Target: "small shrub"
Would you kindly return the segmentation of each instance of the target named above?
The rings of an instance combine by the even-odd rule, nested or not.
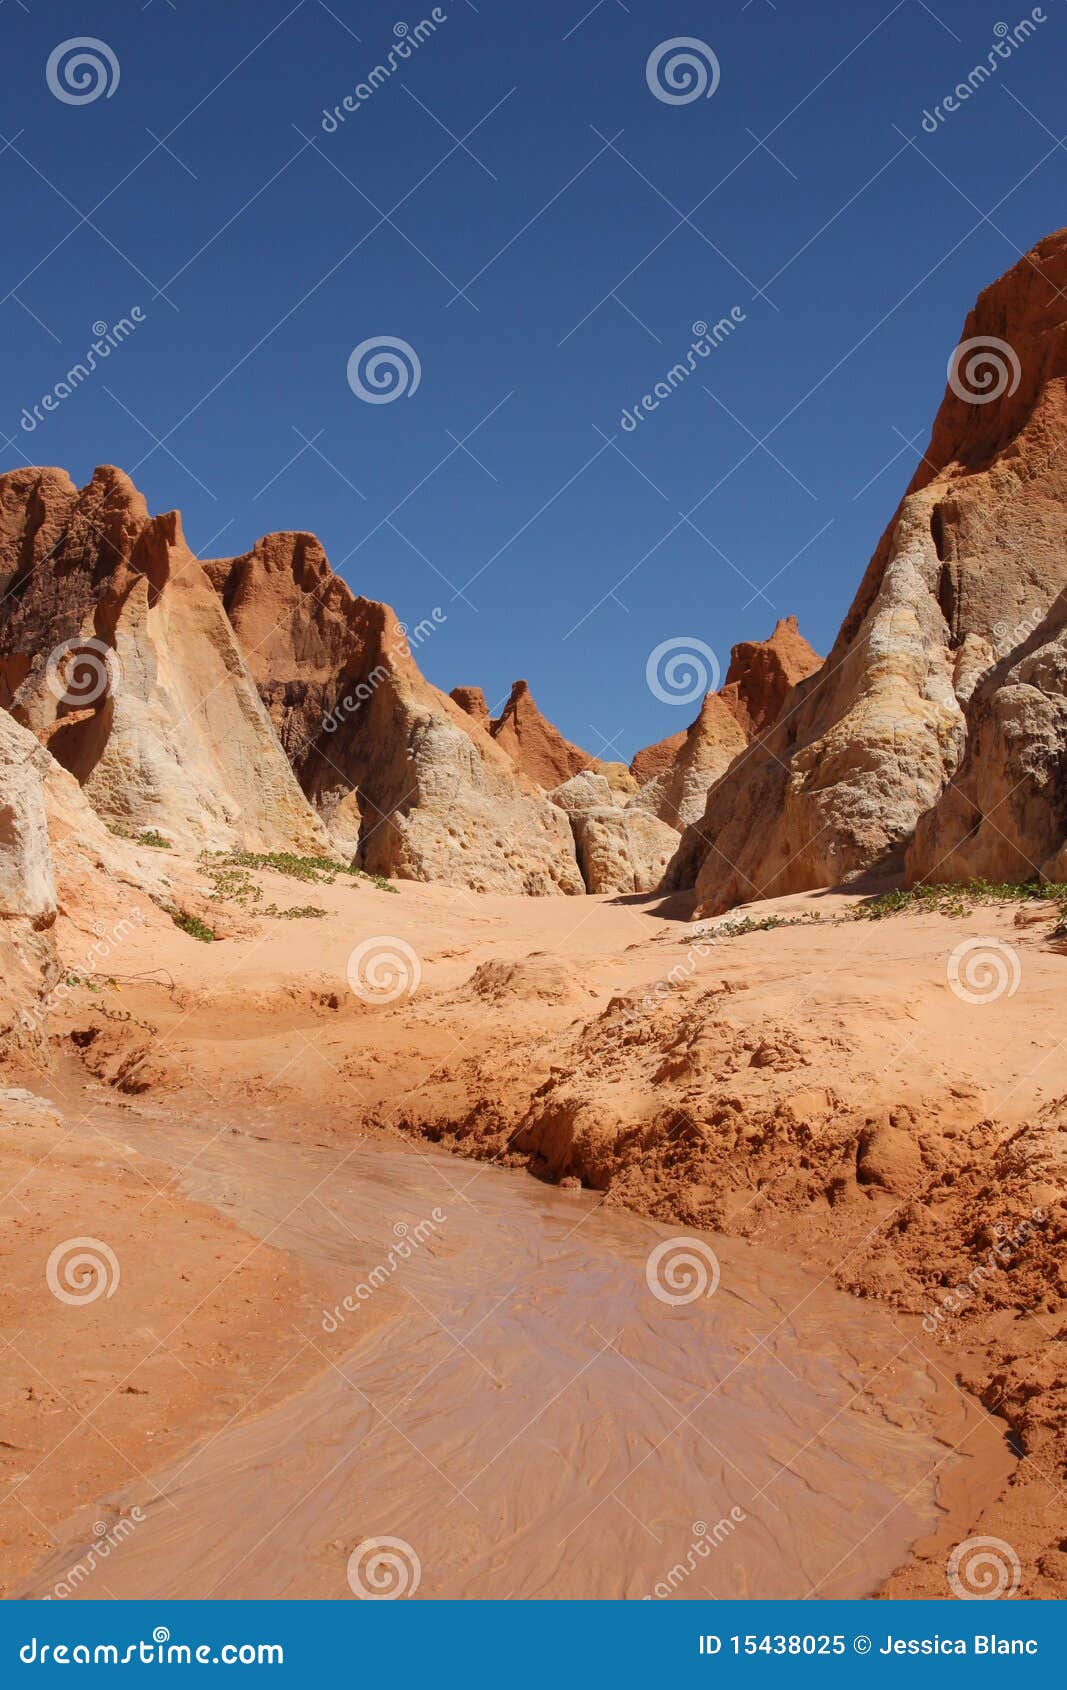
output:
[[[365,879],[369,880],[378,890],[398,894],[399,889],[395,886],[385,877],[379,874],[360,871]]]
[[[135,834],[129,829],[120,824],[107,822],[108,831],[115,836],[136,844],[156,849],[173,849],[172,842],[154,829],[144,830]]]
[[[1023,883],[992,882],[976,877],[963,884],[923,883],[907,889],[895,889],[858,905],[853,912],[854,919],[878,920],[894,914],[925,911],[955,917],[963,916],[977,906],[1052,900],[1067,904],[1067,885],[1033,879]]]
[[[773,931],[780,928],[808,925],[819,922],[823,919],[821,912],[806,912],[791,916],[772,915],[762,918],[746,916],[727,921],[708,930],[708,936],[715,938],[725,937],[731,938],[750,933]]]
[[[350,884],[356,884],[361,880],[368,880],[380,890],[396,892],[396,888],[382,875],[368,874],[357,867],[326,856],[302,856],[285,852],[261,853],[235,850],[230,852],[204,853],[200,861],[213,866],[209,871],[214,877],[227,871],[271,870],[291,878],[314,884],[332,885],[340,875]]]
[[[292,878],[312,883],[331,884],[339,874],[358,879],[361,872],[357,869],[326,856],[299,856],[289,852],[271,853],[259,853],[241,850],[207,855],[203,860],[210,861],[213,857],[220,868],[269,869]]]
[[[191,937],[206,943],[214,941],[215,936],[211,928],[197,915],[182,910],[170,911],[174,924]]]
[[[229,900],[242,904],[260,901],[262,893],[246,870],[238,868],[219,868],[209,870],[209,876],[213,883],[213,889],[209,896],[213,901]]]

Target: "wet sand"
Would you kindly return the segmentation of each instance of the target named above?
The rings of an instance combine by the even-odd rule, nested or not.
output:
[[[411,1580],[418,1560],[418,1597],[847,1597],[873,1594],[918,1541],[968,1525],[976,1496],[996,1493],[1013,1463],[994,1423],[958,1392],[947,1392],[914,1343],[915,1326],[754,1244],[666,1226],[601,1206],[595,1193],[556,1191],[517,1173],[458,1161],[420,1147],[359,1140],[347,1152],[281,1141],[254,1123],[213,1132],[141,1106],[124,1108],[114,1124],[130,1155],[177,1168],[179,1190],[310,1269],[325,1291],[320,1319],[295,1310],[291,1350],[320,1369],[298,1391],[256,1416],[254,1409],[156,1472],[82,1509],[56,1530],[57,1547],[14,1595],[49,1595],[107,1534],[114,1542],[68,1593],[85,1597],[352,1597],[348,1557],[369,1537],[403,1539],[399,1576]],[[684,1231],[715,1253],[720,1277],[715,1293],[673,1306],[654,1295],[645,1276],[650,1250]]]

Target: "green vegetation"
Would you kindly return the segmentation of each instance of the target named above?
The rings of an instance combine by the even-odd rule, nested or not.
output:
[[[361,870],[325,856],[299,856],[292,853],[260,853],[236,850],[231,852],[205,853],[200,859],[222,869],[269,869],[292,878],[307,882],[322,884],[333,884],[339,874],[358,880]]]
[[[245,869],[223,867],[209,869],[208,874],[214,886],[209,896],[213,901],[231,901],[243,905],[261,900],[262,892]]]
[[[730,938],[750,933],[771,931],[781,928],[807,925],[824,919],[818,911],[790,916],[779,916],[773,915],[762,918],[747,916],[724,922],[708,931],[713,938],[726,937]]]
[[[961,884],[920,884],[907,889],[898,888],[858,903],[844,913],[825,915],[820,912],[807,912],[791,916],[771,915],[761,918],[745,916],[722,922],[708,930],[708,937],[729,938],[755,932],[764,932],[822,921],[831,926],[849,921],[880,920],[893,915],[911,913],[932,913],[952,917],[964,917],[978,906],[1013,905],[1037,902],[1056,903],[1058,923],[1050,937],[1067,938],[1067,883],[1041,881],[1036,877],[1024,883],[994,882],[976,878]]]
[[[280,910],[273,902],[262,912],[264,915],[287,919],[324,918],[328,912],[319,906],[310,905],[294,906]]]
[[[199,917],[183,910],[169,910],[171,918],[176,926],[193,938],[206,943],[214,941],[215,936],[211,928]]]
[[[956,917],[964,916],[977,906],[1040,901],[1056,901],[1067,920],[1067,884],[1041,881],[1036,878],[1024,883],[993,882],[976,878],[962,884],[919,884],[911,888],[894,890],[857,905],[853,912],[853,919],[879,920],[894,914],[931,912]]]
[[[108,829],[112,834],[142,846],[158,849],[173,849],[172,842],[153,829],[145,830],[136,834],[118,824],[107,823]]]
[[[260,895],[246,874],[248,870],[272,870],[288,877],[313,884],[332,885],[340,875],[348,884],[357,884],[361,880],[368,880],[380,890],[397,891],[386,878],[379,875],[369,875],[355,866],[326,856],[300,856],[289,852],[263,853],[236,851],[203,853],[200,860],[207,865],[217,887],[213,896],[230,897],[243,901]],[[237,878],[238,871],[244,871],[244,880]]]

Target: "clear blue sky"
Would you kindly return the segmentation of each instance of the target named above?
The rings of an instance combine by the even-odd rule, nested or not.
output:
[[[59,463],[81,483],[99,461],[127,467],[154,509],[181,508],[190,542],[203,556],[240,552],[267,529],[312,528],[354,590],[387,600],[411,623],[440,606],[448,617],[418,655],[436,684],[481,683],[495,705],[518,675],[570,737],[609,757],[676,730],[693,713],[659,701],[644,683],[649,649],[672,636],[698,637],[722,656],[790,611],[824,651],[925,442],[964,315],[978,290],[1067,217],[1067,153],[1059,147],[1067,41],[1064,0],[1044,0],[1045,23],[931,135],[921,120],[1029,9],[955,0],[681,3],[592,0],[446,0],[444,21],[330,134],[321,121],[431,9],[313,0],[4,1],[0,13],[4,89],[0,173],[5,211],[0,319],[2,464]],[[380,335],[408,341],[422,366],[417,392],[388,404],[362,403],[345,378],[352,349]],[[660,41],[685,35],[707,43],[720,66],[714,96],[671,105],[652,95],[645,64]],[[105,40],[120,67],[113,93],[78,105],[56,99],[45,78],[52,48],[81,34]],[[29,435],[18,421],[89,347],[95,322],[114,323],[139,305],[145,322]],[[715,322],[737,306],[745,321],[632,433],[619,417],[688,353],[695,321]]]

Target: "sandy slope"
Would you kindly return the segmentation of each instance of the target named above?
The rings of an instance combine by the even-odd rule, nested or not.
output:
[[[50,1075],[11,1076],[50,1094],[69,1122],[127,1120],[131,1140],[163,1173],[173,1204],[154,1206],[150,1255],[191,1274],[236,1257],[267,1230],[223,1188],[191,1186],[185,1131],[203,1145],[236,1127],[303,1153],[346,1155],[360,1139],[426,1141],[589,1189],[574,1224],[626,1209],[687,1229],[709,1229],[791,1254],[798,1305],[837,1286],[883,1305],[850,1330],[850,1363],[861,1395],[886,1361],[885,1322],[898,1323],[902,1355],[964,1411],[960,1383],[983,1403],[982,1431],[1002,1453],[1009,1429],[1017,1461],[954,1498],[953,1531],[1004,1538],[1020,1561],[1019,1595],[1064,1594],[1067,1554],[1061,1549],[1066,1391],[1062,1356],[1063,1127],[1067,1119],[1062,1013],[1064,954],[1049,939],[1050,913],[982,907],[961,918],[912,914],[877,923],[845,921],[851,900],[809,895],[773,907],[803,924],[730,936],[684,921],[685,907],[654,899],[530,900],[409,884],[387,893],[365,882],[312,886],[257,872],[263,906],[319,905],[328,918],[282,920],[209,903],[201,868],[168,860],[177,900],[204,911],[226,937],[208,946],[183,935],[152,905],[107,962],[113,981],[78,987],[55,1014],[54,1046],[62,1062]],[[290,1351],[255,1288],[229,1341],[241,1370],[239,1424],[306,1385],[312,1357],[255,1397]],[[117,1461],[110,1469],[72,1439],[55,1493],[37,1498],[47,1528],[131,1477]],[[195,1373],[220,1341],[210,1296],[192,1313],[167,1274],[138,1282],[144,1326],[183,1316]],[[138,1467],[155,1475],[218,1420],[210,1383],[177,1370],[181,1421],[170,1442],[137,1447]],[[964,1002],[947,980],[951,953],[971,939],[990,942],[1018,985],[985,1002]],[[108,1224],[135,1248],[146,1241],[121,1215],[126,1176],[101,1171],[80,1129],[67,1144],[68,1201],[105,1184]],[[274,1272],[283,1302],[321,1290],[323,1266],[286,1239],[269,1238],[242,1273]],[[897,1548],[879,1570],[887,1594],[944,1594],[944,1537],[910,1558]],[[396,956],[414,989],[390,1003],[351,988],[345,970],[357,946]],[[63,1333],[53,1309],[23,1297],[18,1317],[35,1362],[53,1380]],[[108,1388],[133,1359],[96,1326],[78,1329]],[[53,1191],[36,1182],[37,1223],[51,1236]],[[85,938],[63,917],[58,935],[72,962]],[[162,1428],[179,1417],[164,1395],[151,1406]],[[23,1553],[7,1564],[8,1581],[29,1571]],[[82,1311],[105,1323],[114,1298]],[[12,1283],[42,1252],[39,1233]],[[94,1231],[72,1211],[68,1232]],[[33,1437],[51,1441],[40,1416]]]

